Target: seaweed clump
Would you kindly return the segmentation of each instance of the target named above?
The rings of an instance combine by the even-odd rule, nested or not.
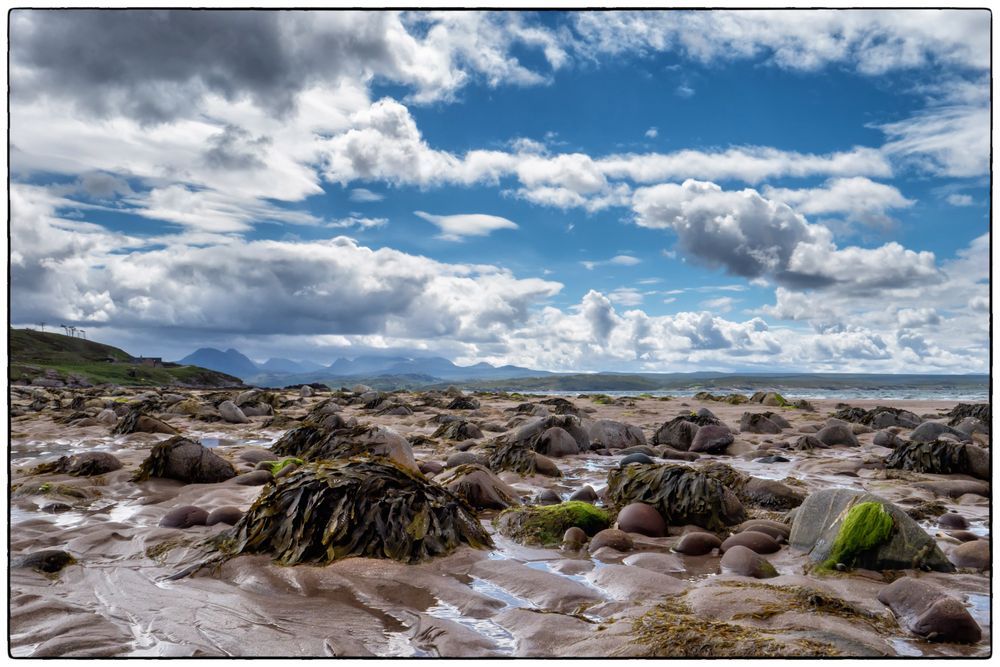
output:
[[[681,465],[632,464],[627,466],[609,471],[607,497],[610,503],[619,508],[631,503],[639,502],[654,506],[670,525],[694,524],[712,530],[720,531],[745,519],[745,510],[737,496],[721,481],[705,472]]]
[[[607,512],[589,503],[581,501],[567,501],[556,505],[520,507],[505,510],[494,520],[494,524],[501,534],[523,544],[547,546],[559,544],[566,530],[572,527],[580,527],[587,535],[592,536],[610,526],[610,518]]]
[[[418,469],[410,445],[403,437],[388,429],[370,425],[357,425],[329,430],[315,424],[310,423],[288,431],[271,447],[271,451],[280,457],[293,457],[307,461],[317,461],[343,459],[359,456],[368,456],[385,457],[414,470]]]
[[[351,556],[385,558],[411,563],[450,553],[463,544],[478,548],[493,547],[492,540],[466,503],[447,490],[387,460],[352,459],[308,464],[267,486],[243,517],[229,530],[221,534],[215,545],[226,558],[248,553],[269,553],[278,564],[291,565],[302,563],[325,564]]]
[[[987,424],[991,424],[991,407],[989,403],[979,404],[972,404],[960,403],[947,413],[951,418],[948,424],[953,427],[958,425],[964,419],[968,417],[973,417],[982,421]]]
[[[678,599],[659,604],[632,622],[636,641],[647,649],[646,655],[658,657],[822,657],[835,656],[840,653],[830,644],[806,639],[798,639],[787,643],[777,641],[765,632],[754,628],[700,617],[692,613],[689,606]]]
[[[943,474],[958,473],[968,473],[970,466],[967,452],[964,444],[939,440],[930,442],[910,442],[896,448],[885,460],[886,468],[907,470],[915,472]]]
[[[540,455],[530,448],[519,442],[493,443],[485,447],[487,454],[487,467],[494,472],[511,471],[526,476],[533,475],[537,473],[555,477],[561,477],[561,473],[556,465],[539,467]]]
[[[848,510],[835,539],[829,557],[820,565],[820,569],[831,569],[839,563],[851,568],[858,556],[882,544],[891,536],[894,526],[894,520],[881,503],[875,502],[861,502]]]

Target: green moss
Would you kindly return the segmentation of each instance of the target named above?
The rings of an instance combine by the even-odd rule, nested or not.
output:
[[[875,502],[864,502],[851,507],[844,518],[833,544],[829,558],[821,564],[821,569],[831,569],[839,563],[851,567],[859,555],[879,545],[889,538],[894,528],[894,521],[881,503]]]
[[[774,397],[779,407],[783,407],[790,406],[790,403],[780,394],[774,391]]]
[[[610,526],[610,518],[607,512],[588,503],[580,501],[567,501],[557,505],[520,507],[507,509],[494,519],[494,524],[501,534],[521,543],[547,546],[561,543],[564,532],[571,527],[578,527],[591,536]]]
[[[602,405],[608,405],[614,403],[614,399],[608,395],[602,394],[595,394],[590,397],[593,402]]]
[[[268,464],[272,475],[276,475],[287,466],[292,464],[300,466],[304,465],[305,463],[302,458],[292,457],[287,457],[277,461],[265,461],[264,463]]]

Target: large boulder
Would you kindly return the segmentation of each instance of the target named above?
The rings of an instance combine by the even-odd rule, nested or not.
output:
[[[711,461],[699,467],[699,471],[716,479],[732,491],[744,506],[752,506],[770,510],[786,511],[800,505],[805,497],[803,493],[776,480],[752,477],[728,465],[718,461]]]
[[[861,424],[876,430],[892,427],[899,427],[911,429],[917,427],[921,420],[919,416],[907,410],[883,406],[878,406],[870,410],[857,407],[846,407],[834,413],[833,417],[840,420]]]
[[[719,424],[711,424],[700,427],[697,431],[690,445],[689,451],[699,453],[719,454],[724,452],[734,441],[734,437],[730,429],[726,426]]]
[[[434,432],[431,437],[459,441],[483,438],[483,433],[474,423],[463,420],[455,420],[440,425]]]
[[[617,526],[621,531],[636,533],[652,537],[662,537],[667,535],[667,525],[663,518],[655,508],[642,503],[632,503],[622,508],[617,517]]]
[[[931,641],[969,643],[978,642],[982,636],[981,629],[959,600],[951,597],[935,586],[925,581],[911,577],[902,577],[880,590],[877,596],[878,600],[890,608],[902,627],[918,636]]]
[[[514,489],[502,481],[488,469],[480,465],[472,464],[467,464],[451,468],[446,474],[434,480],[465,501],[475,509],[505,509],[513,505],[519,505],[518,494]]]
[[[947,572],[954,571],[954,567],[940,550],[935,542],[917,523],[898,507],[877,496],[857,490],[842,488],[830,488],[812,492],[796,510],[789,541],[790,546],[801,551],[807,551],[814,562],[823,563],[830,559],[835,546],[846,547],[853,562],[844,564],[874,570],[916,569],[923,568]],[[850,516],[852,508],[869,503],[878,503],[891,520],[890,532],[875,545],[859,552],[854,547],[865,542],[866,534],[857,535],[849,530],[843,536],[840,531]]]
[[[548,546],[560,544],[566,531],[572,527],[579,527],[586,535],[593,536],[610,526],[610,519],[606,512],[589,503],[578,501],[568,501],[554,505],[516,507],[505,510],[493,522],[500,534],[522,544]]]
[[[720,552],[724,553],[733,548],[738,547],[743,547],[760,554],[768,554],[777,552],[780,548],[780,544],[771,536],[762,532],[756,531],[744,531],[732,535],[722,542],[720,548]]]
[[[714,549],[720,548],[722,543],[719,537],[711,533],[705,532],[691,532],[682,536],[673,549],[677,552],[686,555],[697,556],[709,554]]]
[[[742,415],[740,423],[740,428],[741,432],[760,434],[780,434],[783,428],[770,419],[765,414],[747,412]]]
[[[815,434],[816,439],[825,445],[830,446],[844,445],[849,446],[858,446],[859,442],[851,427],[842,423],[830,423]]]
[[[179,431],[165,422],[161,420],[146,414],[137,409],[132,409],[127,412],[113,429],[112,434],[117,435],[129,434],[138,432],[149,433],[160,433],[172,435],[178,435]]]
[[[950,560],[957,568],[967,568],[979,570],[985,570],[990,569],[991,565],[990,550],[990,543],[985,540],[976,540],[966,542],[953,548],[950,553]]]
[[[725,550],[719,565],[724,573],[734,574],[759,579],[771,578],[779,575],[772,564],[757,552],[745,546],[735,544]]]
[[[122,462],[109,452],[82,452],[82,453],[61,457],[56,461],[41,464],[32,470],[32,474],[39,474],[51,472],[56,472],[73,476],[95,476],[105,474],[122,468]]]
[[[492,540],[465,502],[443,487],[385,459],[353,459],[308,464],[265,487],[260,496],[234,527],[221,534],[215,544],[226,558],[249,553],[269,554],[280,564],[316,563],[323,564],[352,556],[394,559],[405,562],[415,562],[450,553],[463,544],[478,548],[492,548]]]
[[[911,442],[899,446],[885,458],[885,467],[893,469],[900,469],[933,474],[965,474],[986,480],[990,479],[989,452],[975,445],[938,440],[930,442]]]
[[[412,448],[407,440],[391,429],[379,426],[363,425],[327,431],[316,426],[308,424],[286,432],[270,449],[279,457],[297,457],[307,461],[331,460],[364,455],[388,458],[412,471],[419,472],[419,468],[413,456]]]
[[[224,421],[231,423],[247,423],[249,420],[244,411],[233,402],[227,400],[219,404],[217,408]]]
[[[580,451],[576,440],[566,431],[559,427],[553,427],[546,430],[536,442],[534,448],[539,453],[552,457],[560,457],[578,454]]]
[[[236,476],[236,471],[230,463],[199,443],[178,436],[153,446],[149,456],[142,463],[134,478],[137,481],[143,481],[152,477],[172,479],[187,483],[212,483],[224,481]]]
[[[640,428],[629,424],[607,419],[600,419],[589,424],[588,431],[591,447],[599,447],[611,450],[648,445],[645,436]]]
[[[523,475],[530,475],[539,474],[554,477],[560,477],[561,473],[554,461],[524,445],[514,442],[498,442],[486,446],[487,458],[487,467],[494,472],[511,471]]]
[[[711,424],[720,425],[721,421],[712,416],[691,413],[680,415],[662,424],[655,433],[652,440],[653,445],[665,445],[681,451],[688,450],[697,432],[699,427]]]
[[[610,470],[608,476],[607,500],[617,508],[638,502],[653,506],[669,524],[679,525],[692,524],[716,531],[741,522],[745,517],[745,511],[738,497],[721,482],[704,472],[681,465],[632,464],[624,467]]]
[[[933,442],[943,435],[948,434],[962,441],[967,441],[971,440],[970,435],[944,424],[931,421],[925,421],[914,429],[910,435],[910,439],[915,442]]]
[[[553,428],[559,428],[569,434],[576,443],[578,452],[588,451],[591,445],[589,434],[578,417],[571,415],[554,415],[541,418],[535,418],[525,422],[511,433],[501,437],[501,441],[531,448],[536,451],[540,451],[539,446],[544,434]]]

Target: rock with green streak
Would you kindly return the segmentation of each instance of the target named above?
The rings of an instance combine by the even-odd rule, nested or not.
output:
[[[812,561],[824,564],[847,553],[852,555],[850,566],[874,570],[927,569],[946,572],[954,572],[954,567],[940,550],[933,538],[900,508],[873,494],[851,489],[833,488],[811,493],[796,511],[788,544],[793,548],[808,552]],[[891,533],[871,547],[852,554],[852,550],[863,544],[873,530],[877,536],[886,522],[867,508],[863,510],[851,509],[870,503],[879,504],[892,522]],[[880,524],[873,527],[867,524],[873,520]]]
[[[829,569],[841,563],[849,567],[853,566],[857,558],[862,554],[877,547],[888,540],[893,532],[894,522],[884,505],[877,502],[864,502],[851,506],[841,522],[829,556],[821,567]]]
[[[574,526],[582,529],[588,536],[592,536],[610,526],[610,518],[607,512],[589,503],[580,501],[568,501],[556,505],[519,507],[505,510],[494,521],[494,525],[501,534],[523,544],[547,546],[560,544],[565,531]]]
[[[607,497],[611,504],[619,508],[631,503],[640,502],[655,507],[668,523],[674,525],[694,524],[713,531],[720,531],[729,526],[741,523],[746,517],[743,505],[735,493],[726,484],[707,472],[676,464],[631,464],[619,469],[613,469],[609,472]]]
[[[478,548],[492,548],[492,539],[466,503],[446,489],[387,459],[363,459],[357,458],[307,464],[268,485],[237,524],[217,537],[214,542],[224,558],[243,554],[268,554],[283,566],[303,563],[322,564],[353,556],[393,559],[411,563],[450,553],[462,545]]]
[[[297,465],[299,466],[304,465],[305,461],[303,459],[295,457],[287,457],[277,461],[264,461],[263,463],[268,465],[272,475],[277,475],[282,470],[289,465]]]

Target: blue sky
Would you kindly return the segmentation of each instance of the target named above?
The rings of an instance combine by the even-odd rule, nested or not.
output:
[[[11,23],[11,318],[14,325],[72,324],[134,353],[178,358],[201,346],[237,347],[260,361],[275,356],[320,361],[369,354],[442,355],[464,364],[483,360],[557,370],[669,371],[986,372],[989,365],[989,12],[980,11],[778,11],[536,13],[142,12],[15,11]]]

